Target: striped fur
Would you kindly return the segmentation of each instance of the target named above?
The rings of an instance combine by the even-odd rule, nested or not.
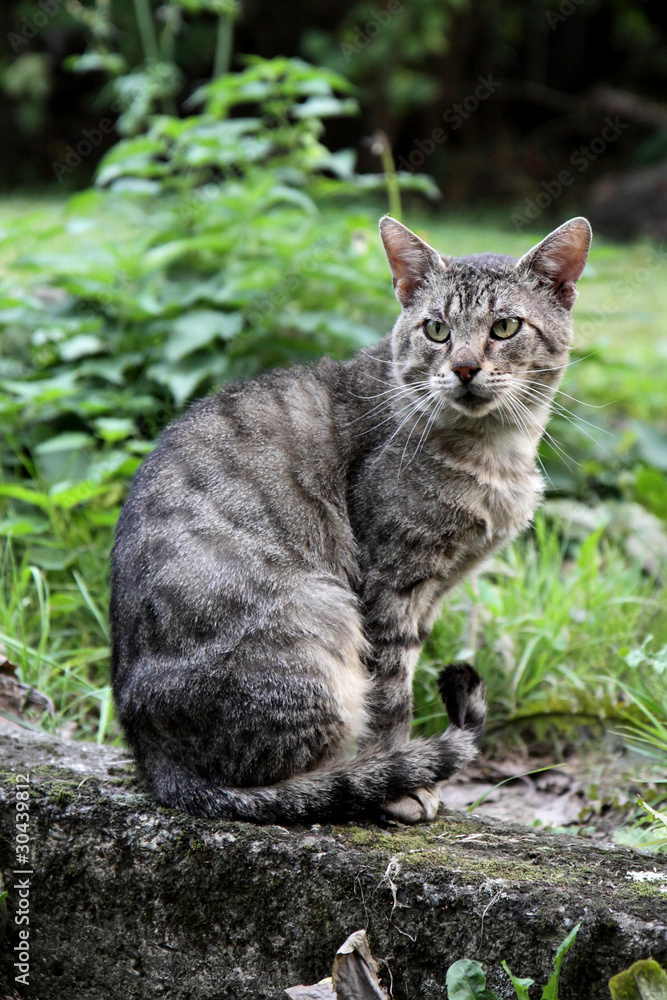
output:
[[[119,521],[112,558],[112,678],[119,716],[147,783],[158,802],[197,814],[269,822],[300,822],[384,813],[410,821],[432,815],[435,799],[427,792],[475,756],[485,713],[482,682],[471,669],[458,664],[444,672],[441,689],[452,722],[441,738],[410,741],[412,673],[444,594],[484,558],[529,523],[542,490],[534,456],[572,340],[570,309],[591,236],[585,220],[572,220],[520,260],[491,254],[456,260],[442,257],[397,222],[384,218],[381,229],[402,311],[392,334],[351,361],[278,371],[229,387],[195,404],[167,430],[138,473]],[[490,336],[491,325],[503,315],[522,318],[517,335],[502,341]],[[427,320],[445,321],[452,331],[447,343],[435,343],[424,334]]]

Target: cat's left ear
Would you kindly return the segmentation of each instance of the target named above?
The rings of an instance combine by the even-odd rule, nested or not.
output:
[[[380,232],[391,270],[396,297],[403,308],[409,306],[413,301],[416,292],[430,274],[444,271],[445,264],[441,255],[406,227],[390,216],[384,216],[380,222]]]
[[[558,302],[567,309],[571,308],[577,296],[575,285],[582,273],[588,256],[593,232],[589,223],[584,217],[577,217],[565,223],[555,230],[520,259],[516,269],[523,275],[533,273],[550,288]]]

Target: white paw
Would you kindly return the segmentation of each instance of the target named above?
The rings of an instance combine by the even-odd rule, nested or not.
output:
[[[381,810],[387,817],[403,823],[410,824],[432,820],[436,816],[440,803],[437,788],[431,789],[422,787],[414,790],[409,794],[382,805]]]

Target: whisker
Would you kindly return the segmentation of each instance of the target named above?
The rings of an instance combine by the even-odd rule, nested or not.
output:
[[[411,463],[417,456],[428,438],[429,432],[442,409],[445,403],[445,398],[441,396],[441,398],[433,410],[418,442],[416,449],[405,467],[407,469]],[[399,466],[399,476],[401,469]]]
[[[413,414],[420,410],[420,405],[419,407],[420,400],[416,401],[414,406],[396,429],[386,443],[379,454],[371,464],[374,466],[384,453],[394,439]]]
[[[562,365],[548,368],[523,370],[518,370],[511,373],[513,375],[527,374],[557,371],[563,370],[571,366],[582,362],[594,356],[594,352],[592,352],[588,355],[568,362]]]
[[[554,407],[556,413],[565,419],[596,444],[600,443],[579,424],[582,423],[596,430],[613,438],[614,436],[611,432],[577,415],[557,401],[549,399],[546,394],[540,392],[534,388],[527,387],[521,383],[517,383],[516,388],[530,399],[540,404],[548,403]]]
[[[572,472],[573,470],[569,462],[573,462],[581,468],[581,464],[567,454],[561,444],[543,427],[542,434]],[[534,422],[537,426],[541,426],[526,405],[515,396],[513,401],[530,420]]]
[[[391,414],[379,423],[365,431],[360,431],[355,437],[362,435],[360,434],[369,433],[377,429],[391,420],[399,417],[403,413],[411,408],[413,401],[411,400],[408,404],[402,407],[396,412]],[[420,399],[414,400],[414,408],[415,410],[419,409]]]
[[[513,405],[512,397],[506,396],[504,400],[507,404],[514,416],[515,420],[519,425],[520,432],[531,444],[535,444],[532,440],[529,432],[525,424],[525,420]],[[555,491],[555,486],[542,460],[537,447],[535,449],[535,456],[543,474],[551,485]],[[502,410],[498,411],[502,414]]]
[[[612,401],[602,404],[593,404],[579,399],[563,391],[563,390],[552,387],[548,387],[549,391],[566,397],[579,405],[591,408],[606,408],[612,405]],[[529,385],[544,388],[544,383],[534,380],[523,379],[522,382]]]
[[[427,381],[420,383],[416,383],[412,385],[398,387],[391,395],[387,389],[387,398],[383,400],[370,409],[356,417],[342,425],[346,427],[369,417],[405,397],[412,395],[414,391],[418,391],[430,385]]]
[[[402,469],[405,456],[410,440],[415,429],[418,425],[419,421],[416,421],[411,429],[404,446],[397,474],[397,480],[400,475]],[[427,402],[434,400],[437,397],[433,391],[427,397]],[[428,427],[428,420],[425,426]],[[422,432],[422,438],[424,433]]]

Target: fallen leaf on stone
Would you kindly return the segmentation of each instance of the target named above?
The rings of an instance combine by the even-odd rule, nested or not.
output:
[[[380,985],[377,978],[378,966],[371,954],[365,931],[360,930],[353,933],[339,949],[334,959],[332,976],[335,993],[337,1000],[388,1000],[388,995]]]
[[[334,959],[332,977],[311,986],[297,986],[285,989],[285,993],[294,1000],[389,1000],[388,995],[380,985],[377,977],[378,967],[371,954],[365,931],[360,930],[350,935],[338,951]]]
[[[285,989],[284,992],[294,1000],[336,1000],[336,994],[334,991],[331,977],[310,986],[305,986],[301,985]]]
[[[17,666],[5,656],[0,653],[0,711],[19,716],[23,714],[28,707],[33,707],[41,711],[46,711],[53,717],[55,710],[53,701],[33,687],[20,682],[16,676]]]

